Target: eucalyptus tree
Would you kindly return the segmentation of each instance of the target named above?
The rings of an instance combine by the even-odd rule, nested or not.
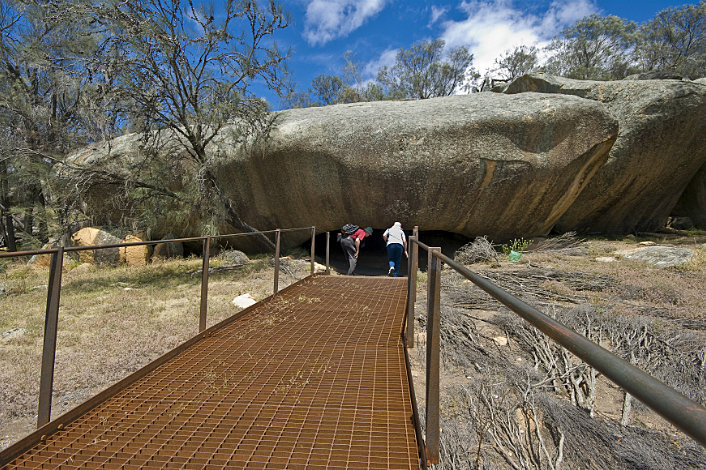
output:
[[[114,72],[113,86],[132,107],[128,115],[133,129],[142,133],[144,149],[143,171],[112,173],[118,182],[122,177],[127,187],[136,187],[159,198],[171,198],[192,210],[202,210],[213,219],[222,219],[235,228],[247,231],[256,230],[240,217],[235,203],[223,190],[214,171],[214,155],[209,148],[230,122],[260,123],[266,113],[266,104],[254,97],[251,91],[254,82],[259,81],[278,92],[286,89],[286,54],[279,50],[272,36],[288,26],[289,18],[277,3],[242,0],[230,0],[219,5],[219,9],[193,0],[109,0],[93,4],[88,9],[94,23],[102,29],[104,60]],[[179,190],[168,187],[163,175],[173,173],[173,167],[178,167],[183,185]],[[160,151],[165,139],[177,143],[182,151],[169,154]],[[95,181],[100,182],[109,173],[101,171]]]
[[[706,73],[706,1],[702,0],[699,4],[668,8],[658,13],[655,17],[640,28],[641,38],[638,54],[640,65],[647,71],[666,71],[679,73],[692,78],[703,77]]]
[[[316,104],[323,106],[341,102],[342,95],[344,88],[343,81],[339,76],[324,74],[320,74],[313,79],[310,94],[318,100]]]
[[[96,137],[86,126],[93,119],[85,111],[85,103],[100,103],[106,90],[95,86],[96,75],[90,73],[89,57],[97,49],[85,16],[75,14],[78,1],[51,1],[13,0],[0,2],[0,177],[2,189],[0,193],[0,209],[4,214],[3,237],[11,247],[14,243],[14,227],[20,229],[19,235],[24,242],[42,243],[47,241],[49,220],[66,214],[60,208],[52,207],[56,202],[49,171],[70,150]],[[104,104],[100,106],[102,116],[106,116],[110,107]],[[115,133],[104,125],[102,135]],[[59,220],[55,227],[61,226],[64,220]]]
[[[511,81],[521,76],[534,71],[539,68],[538,50],[536,46],[528,46],[523,45],[513,48],[515,49],[505,51],[505,53],[495,59],[495,72],[500,74],[502,80],[507,81]]]
[[[578,79],[622,79],[634,70],[633,54],[637,43],[637,23],[612,15],[604,16],[594,14],[580,20],[572,26],[563,30],[560,36],[554,39],[548,47],[548,51],[554,55],[545,64],[545,69],[552,73]]]
[[[455,92],[463,90],[468,80],[477,77],[471,66],[473,55],[463,46],[451,49],[444,55],[445,41],[439,39],[431,41],[420,41],[408,49],[400,49],[397,53],[395,63],[390,67],[384,66],[378,71],[377,80],[387,91],[388,96],[394,98],[411,98],[424,99],[434,97],[451,95]]]

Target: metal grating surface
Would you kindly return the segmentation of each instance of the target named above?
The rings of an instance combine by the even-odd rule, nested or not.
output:
[[[26,451],[4,468],[226,468],[270,468],[274,469],[321,468],[420,468],[401,334],[406,296],[406,278],[312,277],[222,327]]]

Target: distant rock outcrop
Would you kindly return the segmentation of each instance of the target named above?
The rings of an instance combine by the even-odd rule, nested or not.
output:
[[[531,74],[515,80],[505,92],[513,94],[531,92],[573,95],[603,103],[620,124],[620,133],[607,161],[559,221],[556,228],[560,232],[571,231],[607,233],[627,233],[635,231],[649,231],[662,227],[682,194],[706,160],[706,87],[697,83],[678,80],[626,80],[610,82],[574,80],[543,74]]]
[[[290,227],[314,225],[321,230],[337,230],[346,222],[383,229],[398,220],[407,228],[417,224],[427,230],[442,230],[470,236],[488,235],[496,239],[547,233],[577,197],[599,167],[603,165],[617,134],[617,124],[600,103],[574,97],[536,94],[508,95],[484,93],[416,101],[386,101],[289,110],[278,113],[265,149],[248,154],[222,140],[216,144],[223,157],[217,172],[226,191],[236,201],[242,218],[258,228]]]
[[[224,192],[233,200],[242,219],[261,230],[315,225],[318,230],[335,231],[348,222],[382,229],[399,220],[406,228],[417,224],[425,230],[447,231],[468,236],[488,235],[495,240],[548,233],[606,160],[619,128],[616,121],[599,102],[572,96],[533,94],[506,95],[491,93],[420,100],[371,102],[278,111],[265,143],[254,150],[232,140],[226,128],[208,150],[217,156],[215,173]],[[84,150],[69,160],[76,164],[108,158],[129,158],[138,151],[137,140],[125,137],[93,150]],[[299,243],[309,238],[307,231],[287,233],[287,243]],[[171,225],[173,231],[181,236],[198,224],[186,219],[183,227]],[[103,195],[91,201],[107,200]],[[220,227],[220,231],[233,231],[228,227]]]

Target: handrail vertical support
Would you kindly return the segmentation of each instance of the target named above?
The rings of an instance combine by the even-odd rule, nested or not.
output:
[[[53,382],[57,337],[58,315],[60,300],[62,272],[63,268],[64,247],[59,246],[57,252],[52,253],[44,330],[44,334],[38,410],[37,429],[50,421],[53,387]]]
[[[311,274],[312,276],[315,272],[315,238],[316,230],[315,226],[312,226],[311,229]]]
[[[326,271],[325,269],[326,274],[330,274],[330,233],[328,230],[326,233]]]
[[[281,237],[281,233],[280,229],[276,229],[275,234],[275,243],[274,266],[274,279],[273,294],[277,294],[278,290],[279,275],[280,267],[280,257]]]
[[[199,333],[206,329],[207,317],[207,312],[209,272],[210,242],[210,236],[206,236],[203,240],[202,270],[201,293],[200,306]]]
[[[408,287],[406,331],[406,347],[411,349],[414,348],[414,325],[415,317],[414,315],[416,299],[417,274],[418,266],[418,251],[417,238],[413,234],[410,238],[408,245],[409,254],[408,269]]]
[[[441,253],[441,249],[437,247],[429,250],[431,261],[428,271],[428,306],[427,329],[426,364],[426,431],[427,459],[430,464],[438,464],[440,460],[440,392],[439,388],[440,362],[440,296],[441,274],[441,260],[434,253]]]

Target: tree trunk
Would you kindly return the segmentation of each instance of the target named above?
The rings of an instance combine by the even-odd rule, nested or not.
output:
[[[43,244],[47,244],[49,240],[47,214],[47,207],[46,199],[44,194],[44,190],[41,190],[38,199],[41,205],[41,210],[39,215],[38,226],[38,231],[37,236]]]
[[[3,211],[4,225],[4,232],[3,237],[5,241],[8,251],[13,252],[17,251],[16,238],[15,236],[13,220],[11,214]]]
[[[7,163],[4,161],[0,163],[0,197],[1,215],[4,220],[4,224],[3,236],[6,245],[9,251],[17,251],[16,241],[14,229],[14,224],[11,212],[10,213],[9,194],[9,185],[7,175]]]

